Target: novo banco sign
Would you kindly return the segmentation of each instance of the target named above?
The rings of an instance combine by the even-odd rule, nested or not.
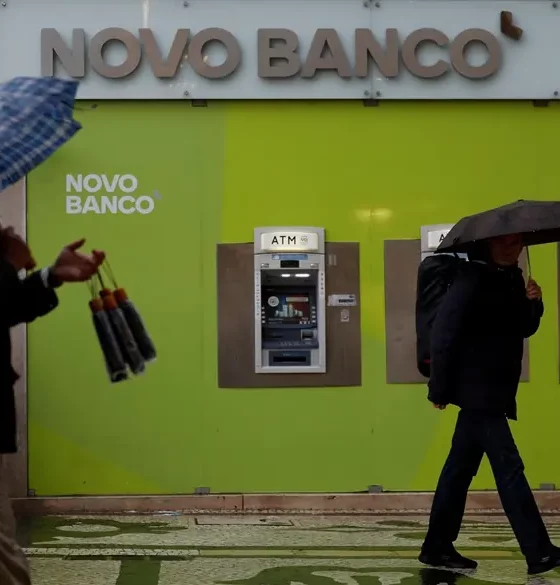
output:
[[[338,32],[332,28],[316,29],[308,50],[303,52],[298,34],[291,29],[263,28],[256,30],[255,47],[243,47],[232,33],[222,28],[206,28],[194,33],[189,29],[177,29],[168,53],[164,54],[152,29],[142,28],[135,32],[120,28],[104,28],[90,37],[84,29],[73,29],[71,39],[67,42],[56,28],[41,29],[41,75],[49,77],[55,75],[55,64],[57,60],[70,77],[85,78],[88,67],[101,77],[112,79],[121,79],[133,74],[144,61],[148,62],[154,76],[161,79],[174,78],[182,65],[187,64],[199,76],[209,79],[223,79],[235,73],[242,64],[244,51],[256,50],[258,55],[257,76],[263,79],[312,78],[320,71],[330,71],[342,78],[367,78],[373,65],[384,78],[397,78],[403,66],[410,74],[423,79],[438,79],[453,70],[466,79],[477,80],[489,78],[498,72],[502,64],[502,49],[498,38],[488,30],[477,28],[467,28],[452,38],[437,28],[419,28],[404,36],[395,28],[386,29],[380,34],[368,28],[354,29],[351,52],[346,49]],[[117,64],[107,62],[105,51],[114,42],[124,46],[126,53],[124,62]],[[225,59],[219,64],[210,64],[204,53],[210,43],[219,43],[225,52]],[[418,54],[424,45],[437,46],[441,51],[440,58],[428,64],[422,62]],[[473,44],[484,47],[486,58],[482,64],[474,65],[468,61],[468,50]]]
[[[159,192],[155,191],[153,195],[142,193],[138,193],[139,181],[137,177],[131,174],[88,174],[66,174],[66,214],[74,215],[79,214],[122,214],[126,215],[135,214],[147,215],[154,211],[156,199],[161,199]]]

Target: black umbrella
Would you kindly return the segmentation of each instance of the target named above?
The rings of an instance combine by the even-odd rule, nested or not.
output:
[[[114,383],[128,379],[127,368],[118,342],[113,331],[110,321],[104,309],[103,301],[96,295],[95,288],[95,283],[93,279],[90,282],[90,290],[92,298],[89,303],[90,308],[92,312],[92,318],[104,359],[107,371],[110,381]]]
[[[519,200],[519,201],[463,218],[452,228],[437,248],[436,252],[453,253],[467,252],[474,242],[495,237],[516,234],[522,234],[524,246],[529,246],[556,242],[560,242],[560,201],[539,201]]]
[[[141,354],[133,334],[130,329],[123,313],[119,307],[116,299],[111,291],[105,287],[101,275],[97,274],[101,287],[100,296],[103,302],[104,310],[108,318],[124,359],[132,372],[137,375],[145,372],[145,361]]]
[[[124,288],[118,286],[113,272],[106,258],[103,266],[109,277],[113,285],[114,289],[113,294],[118,304],[119,308],[122,312],[133,335],[142,356],[146,363],[153,362],[156,358],[156,351],[155,346],[139,312],[128,296]]]

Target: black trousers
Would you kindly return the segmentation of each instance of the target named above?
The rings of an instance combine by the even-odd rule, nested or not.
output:
[[[451,549],[459,533],[466,504],[467,493],[473,478],[476,474],[484,454],[488,456],[502,504],[522,551],[528,562],[536,562],[549,553],[552,547],[550,539],[524,472],[524,465],[517,448],[505,415],[475,411],[461,410],[458,417],[450,451],[439,479],[432,506],[428,531],[423,547],[424,552],[445,552]]]

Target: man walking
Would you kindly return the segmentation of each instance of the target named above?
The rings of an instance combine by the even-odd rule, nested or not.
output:
[[[51,267],[33,273],[22,281],[17,274],[22,270],[34,270],[35,262],[27,244],[9,227],[0,230],[0,455],[17,452],[16,418],[14,384],[18,377],[11,364],[11,349],[10,328],[21,323],[29,323],[47,314],[57,307],[58,301],[55,289],[67,282],[84,282],[94,275],[104,260],[104,253],[95,250],[90,257],[79,252],[86,240],[80,240],[64,247]],[[7,489],[8,478],[3,476],[0,467],[0,585],[30,585],[30,576],[26,559],[16,540],[15,521]]]
[[[476,568],[476,561],[462,557],[452,545],[458,537],[466,504],[467,492],[485,453],[489,459],[503,507],[527,562],[529,574],[542,573],[560,565],[560,549],[552,545],[524,472],[524,467],[509,426],[508,419],[517,420],[516,395],[521,372],[524,339],[533,335],[538,329],[544,309],[540,287],[531,279],[526,287],[517,261],[524,246],[520,235],[512,235],[479,242],[469,255],[469,261],[463,264],[438,310],[431,334],[431,369],[428,398],[436,407],[442,409],[452,403],[460,408],[450,451],[440,477],[434,497],[428,530],[419,559],[423,564],[453,568]]]

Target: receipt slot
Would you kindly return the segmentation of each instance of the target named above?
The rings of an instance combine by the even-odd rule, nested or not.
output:
[[[260,374],[273,373],[326,373],[325,294],[325,244],[324,229],[307,227],[270,227],[254,229],[254,286],[255,308],[255,372]]]

